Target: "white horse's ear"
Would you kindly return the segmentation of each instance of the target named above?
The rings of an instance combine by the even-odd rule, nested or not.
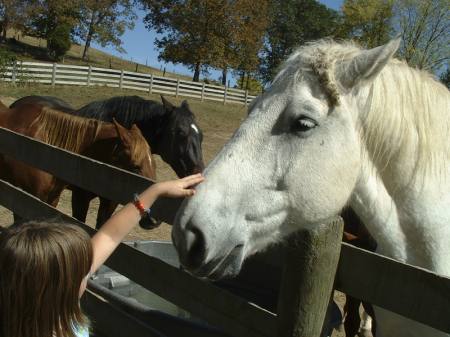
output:
[[[387,44],[368,50],[364,51],[360,54],[352,59],[344,62],[338,65],[335,74],[337,74],[337,79],[343,88],[350,90],[356,86],[359,82],[373,81],[391,59],[399,47],[402,39],[402,35],[398,35]]]

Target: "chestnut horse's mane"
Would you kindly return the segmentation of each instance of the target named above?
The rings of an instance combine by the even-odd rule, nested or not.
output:
[[[39,131],[43,138],[42,140],[47,143],[72,152],[79,153],[81,152],[81,147],[85,138],[88,129],[93,120],[79,117],[53,110],[44,106],[39,116],[34,123],[40,124]],[[99,127],[95,127],[94,140],[99,131]]]
[[[81,153],[81,147],[86,136],[87,131],[91,124],[93,127],[93,135],[92,142],[96,139],[97,135],[106,127],[112,127],[113,124],[92,119],[72,115],[54,110],[44,106],[36,122],[41,126],[39,131],[42,135],[44,142],[72,152]],[[132,140],[132,151],[131,160],[135,162],[142,162],[148,154],[147,150],[148,144],[139,132],[135,130],[130,130],[129,135]]]

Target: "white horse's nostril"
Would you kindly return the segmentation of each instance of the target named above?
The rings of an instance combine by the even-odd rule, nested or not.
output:
[[[185,238],[185,246],[186,244],[185,250],[189,252],[191,251],[191,247],[194,246],[196,240],[196,236],[193,232],[189,231],[188,231]]]

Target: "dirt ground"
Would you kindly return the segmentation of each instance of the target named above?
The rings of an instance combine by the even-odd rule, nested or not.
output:
[[[202,145],[205,164],[208,164],[211,160],[220,150],[224,146],[235,130],[234,129],[227,132],[204,132],[204,140]],[[158,228],[150,231],[142,229],[137,225],[127,238],[129,241],[148,240],[171,241],[171,226],[165,223]],[[159,156],[155,155],[155,159],[157,162],[157,181],[163,181],[178,178],[170,166],[163,162]],[[71,215],[71,191],[64,191],[57,208],[66,214]],[[86,223],[93,228],[95,225],[96,211],[98,208],[98,199],[94,199],[91,203]],[[13,221],[12,213],[8,210],[0,206],[0,226],[9,226]],[[341,311],[346,299],[342,293],[336,292],[335,297],[335,301],[341,309]],[[3,103],[8,106],[17,99],[13,97],[0,97]],[[343,337],[346,335],[341,331],[334,330],[332,337]],[[203,129],[202,125],[199,126]]]

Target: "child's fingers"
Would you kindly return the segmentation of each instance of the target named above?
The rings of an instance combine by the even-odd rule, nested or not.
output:
[[[185,192],[185,196],[191,196],[195,194],[195,190],[191,189],[186,189]]]
[[[186,188],[193,185],[201,182],[204,181],[205,178],[203,177],[198,177],[196,178],[192,178],[186,181],[185,184],[185,188]]]
[[[191,175],[183,178],[180,180],[188,180],[202,176],[201,175],[201,173],[196,173],[198,174]]]

